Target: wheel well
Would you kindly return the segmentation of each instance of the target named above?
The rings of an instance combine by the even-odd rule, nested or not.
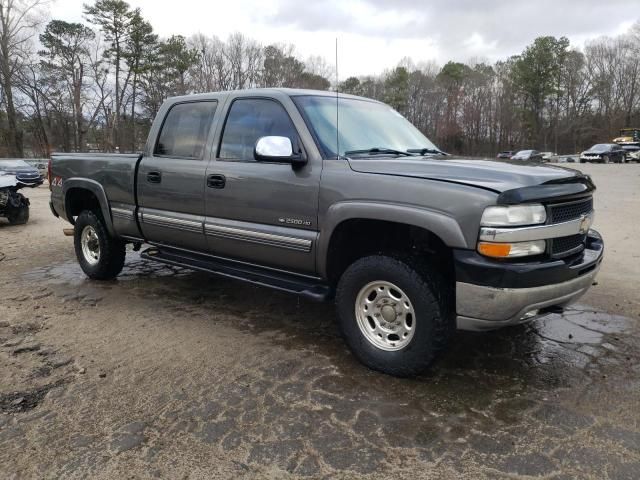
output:
[[[439,237],[428,230],[416,226],[388,221],[367,219],[351,219],[340,223],[334,231],[329,243],[327,259],[327,277],[332,285],[336,285],[345,269],[359,258],[375,254],[385,254],[416,258],[434,265],[445,277],[447,281],[453,282],[454,272],[452,252]]]
[[[67,218],[72,219],[72,217],[78,216],[83,210],[89,210],[101,216],[102,214],[101,207],[98,199],[94,193],[89,190],[82,188],[72,188],[67,191],[65,201]]]

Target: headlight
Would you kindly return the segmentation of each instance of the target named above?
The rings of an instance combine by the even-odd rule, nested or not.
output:
[[[544,253],[546,248],[546,242],[543,240],[537,240],[535,241],[503,243],[479,242],[477,246],[478,252],[488,257],[501,258],[513,258],[537,255]]]
[[[481,221],[481,226],[507,227],[512,226],[519,226],[541,224],[546,221],[546,211],[544,206],[540,204],[529,204],[527,205],[499,206],[491,206],[486,208],[483,213]]]

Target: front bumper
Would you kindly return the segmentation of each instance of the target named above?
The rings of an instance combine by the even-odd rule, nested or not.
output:
[[[587,291],[594,281],[603,259],[604,247],[602,239],[596,231],[590,230],[587,239],[587,247],[576,259],[522,263],[495,262],[468,252],[456,256],[456,271],[457,275],[456,290],[457,327],[462,330],[489,330],[526,322],[574,302]]]

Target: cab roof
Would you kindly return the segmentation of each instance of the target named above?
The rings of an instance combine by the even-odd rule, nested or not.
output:
[[[255,88],[247,89],[226,91],[191,94],[182,96],[172,97],[168,99],[174,102],[179,101],[192,100],[197,99],[201,100],[212,99],[221,99],[230,95],[239,96],[252,96],[267,95],[276,97],[284,95],[289,97],[306,96],[311,96],[336,97],[336,92],[332,91],[306,89],[284,88]],[[356,99],[379,103],[378,101],[370,98],[348,94],[338,93],[338,98],[351,99]]]

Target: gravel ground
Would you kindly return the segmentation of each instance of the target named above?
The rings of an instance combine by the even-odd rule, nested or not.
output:
[[[636,292],[640,273],[639,231],[640,209],[640,165],[586,165],[598,186],[596,226],[604,235],[608,252],[597,284],[573,309],[528,325],[484,334],[458,333],[451,350],[424,377],[402,380],[371,372],[354,360],[337,334],[332,306],[315,304],[269,290],[143,261],[131,251],[123,274],[114,282],[99,283],[86,280],[75,261],[71,239],[62,235],[64,224],[49,213],[47,188],[27,192],[33,205],[29,225],[12,227],[0,221],[0,477],[5,478],[432,478],[550,478],[637,479],[640,472],[640,299]]]

